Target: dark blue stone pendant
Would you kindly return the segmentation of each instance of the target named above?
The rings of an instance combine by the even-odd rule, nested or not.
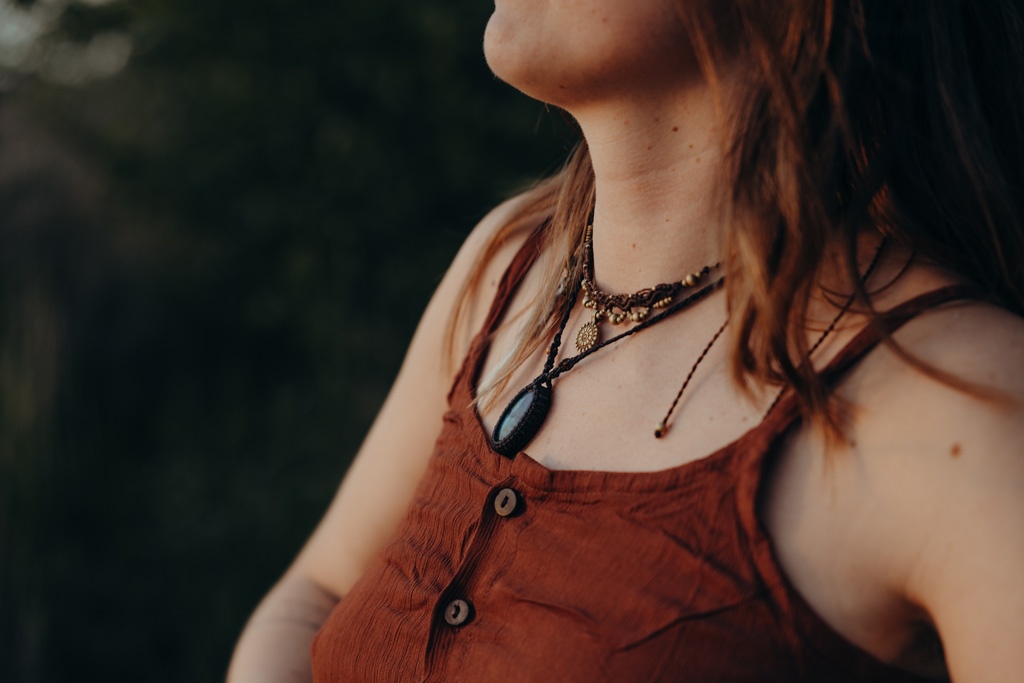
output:
[[[492,446],[496,452],[511,459],[526,446],[539,431],[549,411],[551,402],[551,386],[536,380],[516,394],[502,413],[495,426],[492,436]]]

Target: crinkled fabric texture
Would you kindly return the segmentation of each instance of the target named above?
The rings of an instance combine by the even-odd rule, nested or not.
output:
[[[452,391],[443,430],[408,514],[378,559],[336,607],[313,643],[314,679],[319,683],[350,681],[494,681],[756,683],[807,681],[915,682],[925,680],[887,666],[842,639],[823,622],[789,585],[773,556],[771,544],[757,516],[757,496],[775,444],[797,417],[795,400],[785,398],[764,421],[735,442],[701,460],[661,472],[623,473],[548,470],[523,453],[510,460],[492,451],[471,401],[475,376],[484,353],[485,339],[533,256],[529,243],[515,260],[502,282],[484,329],[476,339]],[[877,342],[877,334],[868,331],[849,344],[825,373],[837,376]],[[470,619],[455,627],[445,620],[445,608],[455,599],[470,604]],[[494,500],[507,487],[518,499],[513,514],[501,516]],[[906,305],[903,320],[936,303],[933,298]]]

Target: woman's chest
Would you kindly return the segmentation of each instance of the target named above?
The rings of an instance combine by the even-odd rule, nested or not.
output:
[[[725,472],[706,472],[705,485],[667,491],[615,489],[580,480],[570,492],[563,477],[551,487],[538,487],[543,470],[525,460],[492,467],[464,467],[475,455],[463,453],[436,457],[405,521],[376,564],[340,603],[318,639],[316,660],[327,663],[333,677],[348,680],[496,680],[502,671],[516,680],[565,680],[672,681],[689,671],[690,680],[751,681],[790,680],[778,673],[793,670],[793,654],[758,575],[744,549],[744,530],[736,523],[734,491]],[[388,642],[390,655],[382,660],[354,656],[378,642]]]

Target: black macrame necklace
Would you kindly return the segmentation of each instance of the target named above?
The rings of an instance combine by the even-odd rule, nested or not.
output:
[[[651,326],[671,315],[688,307],[711,293],[725,282],[723,277],[685,298],[663,308],[661,312],[644,320],[629,330],[589,347],[576,355],[562,360],[556,366],[555,361],[565,329],[575,306],[568,306],[549,349],[543,371],[534,380],[515,395],[500,415],[492,434],[491,443],[494,450],[505,457],[513,457],[524,448],[537,434],[545,421],[551,406],[553,380],[572,369],[585,358],[605,347]],[[573,300],[579,295],[579,289],[573,295]]]

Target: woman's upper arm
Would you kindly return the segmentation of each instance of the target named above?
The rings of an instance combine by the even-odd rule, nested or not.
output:
[[[431,300],[417,328],[397,378],[327,512],[286,575],[300,574],[337,596],[345,594],[398,525],[425,470],[442,423],[454,370],[445,365],[445,332],[459,293],[482,249],[514,210],[516,199],[497,207],[476,227],[459,252]],[[515,239],[510,239],[490,261],[479,284],[467,325],[474,331],[481,325],[498,279],[521,240],[518,233]]]
[[[904,421],[926,436],[911,468],[893,469],[892,489],[899,490],[903,516],[917,520],[907,537],[907,546],[919,548],[913,563],[908,566],[906,594],[928,612],[942,640],[947,667],[953,680],[977,683],[1018,680],[1024,670],[1024,458],[1024,416],[1019,405],[986,402],[925,379],[929,391],[923,391],[901,411]],[[931,341],[925,358],[967,379],[997,389],[1024,403],[1024,321],[989,308],[969,307],[936,317]],[[939,327],[947,322],[960,324]]]
[[[953,680],[981,683],[1017,680],[1024,671],[1024,490],[1024,417],[1017,413],[1015,424],[968,411],[964,416],[989,433],[983,437],[953,442],[949,451],[960,449],[946,485],[936,487],[934,500],[942,499],[941,505],[936,505],[932,529],[928,532],[912,584],[915,594],[932,618],[943,643],[948,670]]]

